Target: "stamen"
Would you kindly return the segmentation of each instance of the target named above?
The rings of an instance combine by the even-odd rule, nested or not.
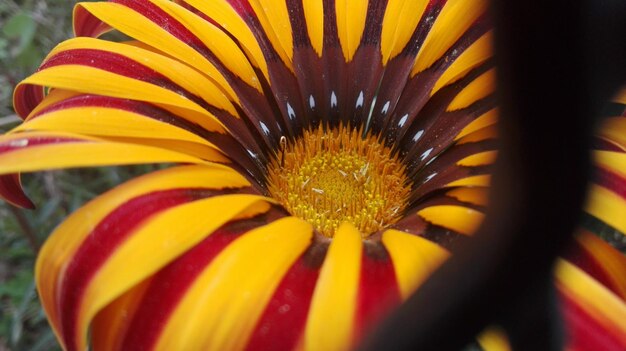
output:
[[[391,151],[371,135],[362,136],[362,131],[341,126],[335,129],[321,128],[305,131],[303,135],[292,143],[288,143],[286,138],[281,138],[279,150],[269,166],[268,175],[268,187],[272,196],[278,201],[292,214],[312,223],[317,230],[330,238],[342,222],[347,221],[353,223],[365,237],[385,228],[397,221],[406,207],[411,185],[405,174],[405,166]]]

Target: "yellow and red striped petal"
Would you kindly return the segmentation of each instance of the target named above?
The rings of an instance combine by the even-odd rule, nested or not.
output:
[[[273,111],[268,100],[264,97],[260,81],[250,63],[235,41],[213,22],[173,2],[160,0],[144,1],[117,0],[107,3],[81,3],[82,8],[117,29],[151,46],[181,62],[198,70],[209,77],[232,101],[241,106],[245,113],[244,118],[249,118],[262,137],[266,138],[264,129],[268,129],[272,136],[280,135],[282,127],[273,122]],[[244,133],[246,128],[237,128],[237,133]],[[228,27],[230,23],[220,22],[221,27]],[[232,20],[232,16],[226,16],[224,19]],[[226,125],[233,130],[231,125],[225,121]],[[273,146],[267,138],[268,146]],[[235,26],[241,23],[235,20]],[[229,111],[233,115],[237,115],[233,111]]]
[[[186,111],[183,115],[211,131],[223,131],[221,124],[212,113],[208,111],[212,108],[213,113],[223,111],[237,117],[235,109],[222,92],[208,79],[189,67],[171,59],[137,47],[88,38],[77,38],[66,41],[55,48],[43,63],[38,72],[27,78],[19,84],[15,91],[14,100],[16,111],[25,118],[35,106],[33,97],[39,86],[58,88],[93,94],[150,102],[160,106]]]
[[[35,205],[28,197],[24,192],[22,188],[21,179],[20,175],[17,173],[12,174],[6,174],[0,175],[0,197],[7,201],[15,206],[25,208],[34,209]]]
[[[320,272],[320,276],[313,295],[310,312],[307,321],[304,339],[304,349],[309,350],[345,350],[354,344],[354,320],[357,307],[356,303],[358,294],[359,273],[361,269],[362,258],[362,242],[360,233],[352,224],[344,223],[338,229],[331,243],[325,260]],[[341,313],[336,310],[340,305]]]
[[[230,98],[237,98],[226,76],[230,72],[252,86],[260,90],[258,80],[249,63],[237,45],[229,36],[214,25],[180,6],[174,3],[156,0],[143,2],[124,0],[94,3],[83,2],[78,5],[83,11],[88,12],[110,26],[134,38],[158,49],[191,66],[196,67],[229,93]],[[163,23],[168,23],[168,27],[162,27]]]
[[[403,298],[408,298],[416,289],[449,255],[449,252],[440,246],[422,237],[395,230],[388,230],[383,233],[382,241],[389,252],[395,268],[395,272]]]
[[[205,166],[189,166],[175,168],[147,175],[130,182],[98,198],[75,213],[55,231],[43,248],[37,263],[37,283],[48,315],[57,332],[67,349],[83,349],[86,343],[87,331],[92,320],[98,312],[109,303],[199,242],[229,220],[242,216],[247,217],[267,211],[269,206],[262,197],[248,193],[254,193],[245,179],[232,170]]]
[[[155,346],[155,350],[170,350],[174,348],[191,349],[238,350],[243,348],[264,308],[287,270],[305,250],[311,242],[312,228],[308,223],[293,217],[288,217],[251,231],[237,239],[220,253],[199,275],[176,306],[159,336]]]
[[[480,0],[448,0],[443,7],[424,42],[423,46],[416,58],[415,63],[414,72],[419,72],[429,67],[447,51],[471,26],[477,19],[485,13],[487,2]]]
[[[320,269],[327,253],[328,243],[314,241],[298,260],[293,264],[285,275],[266,306],[262,315],[258,320],[245,348],[250,351],[255,350],[292,350],[304,347],[302,343],[307,317],[310,312],[311,299],[319,277]]]
[[[575,266],[562,260],[558,265],[556,272],[556,281],[558,290],[561,296],[561,302],[566,326],[565,330],[568,350],[576,351],[581,350],[599,350],[616,351],[626,349],[626,303],[621,299]]]
[[[189,155],[157,147],[119,142],[113,142],[77,134],[54,132],[26,132],[3,135],[0,139],[0,173],[7,174],[19,172],[29,172],[50,169],[112,165],[140,164],[155,163],[208,163],[203,160]]]
[[[597,166],[594,180],[594,184],[590,187],[589,196],[585,210],[592,215],[608,224],[623,233],[626,233],[626,217],[622,214],[626,213],[626,153],[607,151],[594,151],[594,160]]]
[[[590,231],[582,228],[575,237],[575,241],[564,256],[569,262],[577,266],[619,297],[626,302],[626,258],[624,255],[602,239]]]
[[[429,1],[425,0],[414,1],[412,0],[392,0],[387,3],[382,23],[381,44],[382,57],[384,65],[392,58],[398,55],[407,46],[417,27],[419,22],[427,8]]]
[[[53,105],[30,116],[28,120],[11,131],[12,133],[24,131],[38,131],[67,132],[119,140],[123,138],[128,139],[133,138],[141,144],[150,144],[152,140],[166,140],[179,143],[196,144],[202,151],[194,156],[215,161],[225,162],[227,158],[219,156],[219,149],[206,139],[211,136],[208,132],[199,131],[196,126],[172,115],[163,110],[151,105],[135,101],[90,95],[81,95]],[[171,150],[178,150],[173,147],[166,147]],[[163,143],[156,145],[164,147]]]

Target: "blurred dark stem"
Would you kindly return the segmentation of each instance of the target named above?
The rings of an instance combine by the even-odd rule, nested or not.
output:
[[[495,24],[495,41],[498,76],[498,95],[501,107],[499,123],[501,146],[493,178],[488,215],[478,233],[435,272],[375,333],[364,340],[360,350],[458,350],[467,344],[490,323],[501,323],[508,332],[514,350],[563,350],[562,339],[552,279],[554,260],[569,243],[580,216],[590,172],[590,139],[602,107],[626,80],[626,2],[621,0],[553,1],[493,0],[491,8]]]
[[[24,210],[20,209],[9,204],[7,206],[16,219],[21,229],[22,233],[28,241],[29,245],[35,254],[37,254],[40,248],[39,241],[36,236],[26,217],[23,212]]]

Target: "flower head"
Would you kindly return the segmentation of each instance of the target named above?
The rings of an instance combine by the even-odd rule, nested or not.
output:
[[[15,109],[26,121],[0,139],[0,192],[9,202],[29,206],[16,173],[54,168],[166,162],[175,166],[136,178],[91,201],[64,221],[46,242],[37,263],[37,285],[49,319],[62,345],[68,350],[93,349],[276,349],[347,350],[424,281],[456,244],[469,239],[482,220],[487,201],[490,167],[496,155],[494,68],[491,52],[491,27],[483,0],[380,1],[314,0],[219,0],[215,1],[117,0],[77,5],[74,12],[76,38],[60,43],[36,71],[15,89]],[[617,349],[626,344],[626,281],[624,256],[587,231],[578,237],[573,263],[562,262],[556,277],[568,308],[574,346],[599,337]],[[623,117],[615,117],[599,139],[603,145],[596,151],[599,177],[587,212],[624,233],[626,225],[617,213],[626,207],[626,160]],[[96,38],[113,29],[131,38],[119,43]],[[578,329],[591,325],[607,332],[590,336]],[[486,348],[499,340],[497,334],[480,338]]]

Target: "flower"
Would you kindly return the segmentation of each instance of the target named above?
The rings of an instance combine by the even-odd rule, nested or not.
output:
[[[92,349],[284,349],[341,350],[350,348],[391,309],[412,293],[447,256],[452,246],[470,239],[482,219],[486,204],[490,167],[496,155],[495,127],[497,107],[493,94],[494,67],[491,57],[491,26],[482,0],[416,1],[321,1],[219,0],[213,1],[119,0],[76,5],[74,16],[76,37],[58,45],[45,59],[39,70],[15,88],[14,107],[26,122],[0,138],[0,194],[17,205],[31,206],[20,189],[18,173],[45,169],[120,164],[165,163],[176,165],[136,178],[96,198],[65,220],[48,239],[37,260],[36,279],[43,306],[61,344],[68,350]],[[626,261],[621,254],[584,227],[554,276],[565,308],[570,347],[621,349],[626,343]],[[621,215],[626,208],[626,145],[624,116],[611,118],[599,135],[595,156],[597,175],[587,210],[589,217],[626,234],[626,223]],[[484,347],[498,349],[502,336],[492,331],[479,338]],[[113,28],[133,39],[122,42],[95,39]]]

